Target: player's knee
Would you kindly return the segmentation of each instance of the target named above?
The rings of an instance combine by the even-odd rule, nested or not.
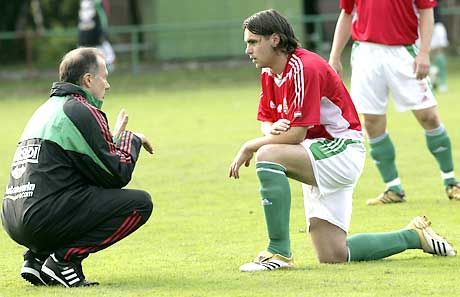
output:
[[[378,119],[372,118],[365,118],[364,125],[365,123],[365,128],[367,133],[370,138],[373,138],[382,134],[385,132],[385,123]]]
[[[334,250],[330,250],[330,251],[326,253],[322,253],[318,254],[318,259],[320,263],[329,264],[336,264],[343,263],[347,262],[348,257],[348,253],[346,249],[336,249]]]
[[[419,116],[419,120],[422,126],[427,128],[430,129],[434,129],[440,126],[440,120],[438,114],[435,112],[426,112]]]
[[[277,147],[274,145],[272,145],[268,144],[270,145],[265,145],[259,148],[256,155],[256,161],[259,162],[276,162],[277,160],[276,155],[277,157]]]
[[[150,194],[145,191],[139,190],[137,190],[134,199],[136,202],[136,207],[137,211],[143,214],[143,216],[148,218],[151,214],[153,210],[153,203]]]

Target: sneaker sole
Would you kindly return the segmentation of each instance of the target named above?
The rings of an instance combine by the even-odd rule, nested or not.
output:
[[[63,280],[56,276],[56,275],[52,270],[45,266],[42,266],[42,272],[43,272],[66,287],[69,288],[70,288],[68,284]]]
[[[30,283],[35,286],[47,286],[46,282],[40,277],[40,273],[34,269],[26,267],[22,267],[24,268],[21,268],[21,277]]]

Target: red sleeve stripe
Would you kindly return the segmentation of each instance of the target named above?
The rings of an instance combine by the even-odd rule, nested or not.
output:
[[[109,152],[112,154],[116,154],[116,150],[115,146],[112,141],[112,137],[108,128],[106,121],[102,115],[100,114],[98,110],[87,102],[85,98],[84,98],[80,95],[74,94],[74,97],[87,108],[91,113],[98,123],[102,131],[102,133],[106,142],[107,143],[109,148]]]
[[[132,163],[131,151],[131,147],[133,135],[131,132],[127,131],[123,131],[121,135],[120,143],[120,147],[117,153],[120,157],[120,161],[126,163]]]
[[[132,136],[131,132],[125,131],[122,133],[121,150],[116,148],[113,142],[111,133],[108,128],[107,122],[98,109],[89,104],[81,95],[75,94],[74,93],[74,97],[86,107],[89,108],[88,109],[96,120],[101,128],[104,138],[107,144],[109,149],[109,153],[116,155],[120,157],[120,162],[125,163],[132,163],[131,150],[130,152]],[[123,142],[128,140],[128,146],[129,150],[123,149]],[[125,137],[126,134],[129,137]]]

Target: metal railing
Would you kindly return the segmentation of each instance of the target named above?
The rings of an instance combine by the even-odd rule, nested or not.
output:
[[[160,24],[151,24],[132,26],[134,25],[122,26],[113,26],[109,28],[109,33],[115,40],[117,36],[124,34],[129,34],[129,42],[123,46],[124,50],[130,53],[130,58],[131,70],[134,74],[139,72],[141,61],[141,52],[152,49],[140,43],[140,35],[150,33],[184,33],[205,30],[229,30],[237,28],[241,28],[241,20],[225,20],[221,21],[192,23]],[[32,31],[4,32],[0,32],[0,41],[5,40],[24,39],[26,43],[36,38],[46,37],[51,38],[67,38],[72,35],[76,41],[78,32],[76,28],[62,28],[58,30],[45,30],[39,33]],[[315,31],[315,40],[310,40],[318,44],[325,43],[324,24],[328,22],[335,22],[339,16],[335,13],[330,14],[308,15],[288,17],[294,26],[303,26],[308,23],[313,24]],[[442,15],[460,15],[460,7],[441,9]],[[30,53],[28,53],[26,59],[28,63],[32,64]],[[117,49],[117,44],[115,43],[113,48]],[[32,47],[28,46],[29,50]],[[160,40],[155,42],[162,42]]]

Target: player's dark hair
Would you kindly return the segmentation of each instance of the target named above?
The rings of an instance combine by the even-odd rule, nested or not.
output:
[[[103,58],[102,53],[98,49],[94,48],[79,48],[73,50],[69,52],[63,57],[59,67],[59,80],[62,82],[68,82],[73,84],[80,85],[82,77],[87,73],[90,73],[94,75],[98,72],[98,56]]]
[[[292,53],[296,48],[300,47],[299,41],[295,35],[292,27],[285,18],[274,9],[268,9],[270,10],[261,11],[256,13],[244,20],[243,25],[243,29],[247,29],[254,34],[261,35],[266,37],[271,35],[274,33],[278,34],[280,38],[280,42],[276,48],[286,53]]]

